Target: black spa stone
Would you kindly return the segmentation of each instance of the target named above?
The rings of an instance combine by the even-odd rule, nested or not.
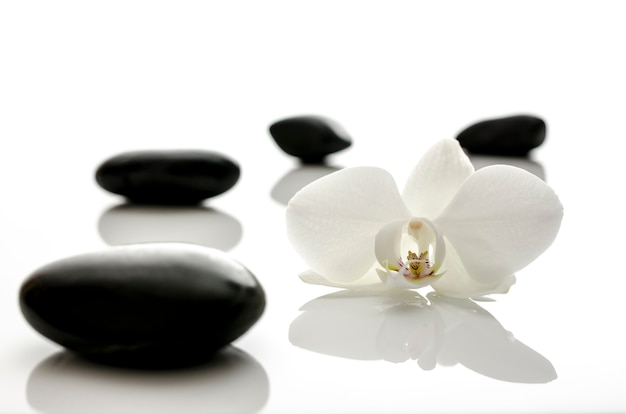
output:
[[[514,156],[525,156],[533,149],[539,146],[544,142],[546,134],[546,125],[544,121],[537,117],[526,115],[519,115],[482,121],[468,127],[458,134],[457,139],[462,146],[471,153],[491,155]]]
[[[143,204],[183,205],[192,205],[225,192],[235,185],[240,175],[240,169],[237,163],[225,156],[216,152],[199,150],[148,150],[122,153],[107,160],[97,169],[95,176],[98,183],[102,188],[110,192],[124,196],[131,202]]]
[[[89,359],[108,364],[142,368],[166,368],[186,366],[207,361],[220,349],[242,335],[260,318],[265,306],[264,291],[252,273],[242,265],[220,251],[190,244],[164,243],[148,243],[115,247],[99,252],[89,253],[57,261],[35,271],[22,285],[19,296],[21,310],[32,327],[47,338]]]
[[[269,130],[271,135],[279,147],[288,154],[298,158],[305,163],[321,163],[327,155],[343,150],[351,145],[351,138],[343,128],[336,122],[327,118],[318,116],[300,116],[283,119],[270,125]]]

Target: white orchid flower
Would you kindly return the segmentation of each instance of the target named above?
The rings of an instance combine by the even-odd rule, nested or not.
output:
[[[514,273],[528,265],[550,246],[558,233],[563,213],[562,205],[553,190],[540,179],[524,170],[512,166],[494,165],[476,171],[456,140],[442,140],[427,151],[410,175],[402,195],[388,171],[373,167],[346,168],[319,179],[300,190],[289,202],[286,213],[287,237],[310,269],[299,276],[305,282],[349,289],[374,288],[418,288],[429,285],[441,294],[454,297],[478,297],[493,293],[506,293],[515,280]]]

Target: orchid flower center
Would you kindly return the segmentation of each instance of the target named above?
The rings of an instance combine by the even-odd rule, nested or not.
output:
[[[409,249],[406,258],[406,266],[400,261],[399,263],[400,267],[404,269],[403,275],[407,278],[412,279],[419,279],[431,276],[437,272],[441,264],[436,262],[431,265],[430,251],[435,247],[431,244],[432,240],[426,240],[428,243],[427,247],[418,254],[410,250]],[[412,219],[408,225],[408,234],[417,241],[417,245],[424,244],[423,229],[424,223],[418,219]],[[420,239],[422,239],[422,243],[420,243]]]
[[[376,255],[379,263],[385,270],[378,270],[379,276],[384,283],[393,287],[416,288],[428,285],[444,273],[440,271],[445,254],[445,243],[442,236],[432,222],[423,218],[413,218],[408,221],[404,220],[390,223],[382,228],[376,236]]]
[[[429,259],[428,250],[423,251],[419,256],[415,253],[409,250],[407,257],[408,267],[408,273],[404,273],[406,277],[410,277],[412,275],[418,278],[426,277],[432,275],[433,272],[430,265]]]

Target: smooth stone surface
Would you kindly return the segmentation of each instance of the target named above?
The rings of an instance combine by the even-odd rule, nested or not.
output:
[[[149,150],[122,153],[107,160],[100,165],[95,174],[96,180],[101,187],[110,192],[124,196],[132,202],[144,204],[186,205],[196,204],[206,199],[222,194],[234,186],[240,177],[240,169],[237,163],[226,156],[217,152],[198,150]]]
[[[57,261],[35,271],[22,285],[19,297],[20,305],[25,318],[38,332],[55,342],[87,358],[107,364],[144,368],[162,368],[186,366],[207,361],[220,349],[246,332],[262,315],[265,305],[264,291],[252,273],[246,268],[221,251],[189,244],[175,243],[147,243],[115,247],[99,252],[88,253]]]
[[[546,125],[544,121],[537,117],[526,115],[518,115],[509,117],[487,120],[471,125],[458,134],[457,139],[462,146],[471,153],[510,156],[526,156],[529,151],[539,146],[544,142],[546,134]]]
[[[323,161],[326,156],[344,149],[351,145],[351,138],[343,128],[336,122],[327,118],[318,116],[300,116],[283,119],[274,123],[269,127],[270,134],[281,149],[288,154],[299,158],[305,163],[319,163]]]

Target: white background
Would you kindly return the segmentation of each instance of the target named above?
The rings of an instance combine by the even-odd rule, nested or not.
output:
[[[165,2],[161,1],[53,2],[0,2],[0,188],[3,196],[0,206],[0,413],[120,411],[279,412],[625,412],[626,342],[624,336],[623,193],[626,77],[626,6],[620,2],[481,2],[317,1],[299,2]],[[430,320],[417,324],[355,300],[312,302],[337,317],[299,308],[333,290],[302,284],[296,275],[306,268],[284,237],[284,200],[308,172],[276,147],[266,129],[274,121],[294,114],[321,114],[339,121],[353,137],[353,147],[328,159],[333,166],[377,165],[392,171],[400,186],[425,149],[440,138],[453,138],[462,128],[478,120],[520,113],[540,115],[548,124],[547,142],[531,156],[566,207],[559,238],[543,256],[518,274],[518,281],[509,294],[479,304],[484,310],[449,316],[470,329],[463,335],[443,334],[452,359],[426,371],[414,360],[387,362],[379,344],[406,334],[419,343],[437,323]],[[35,332],[23,319],[16,300],[20,284],[32,271],[53,260],[149,237],[184,239],[223,248],[253,271],[266,289],[269,304],[263,318],[214,365],[183,372],[150,374],[107,369],[80,362]],[[97,187],[93,172],[104,159],[129,149],[200,148],[225,152],[242,166],[242,178],[232,190],[206,203],[212,210],[158,211],[110,212],[123,201]],[[294,339],[297,317],[306,314],[314,320],[304,325],[315,338]],[[491,368],[509,380],[487,375],[490,357],[503,363]],[[521,379],[537,374],[542,383],[526,384]],[[152,236],[145,233],[162,224],[164,233]],[[341,326],[336,337],[325,324]],[[539,362],[537,370],[526,363],[524,357]],[[418,315],[440,314],[428,308]],[[551,368],[559,377],[549,382]]]

